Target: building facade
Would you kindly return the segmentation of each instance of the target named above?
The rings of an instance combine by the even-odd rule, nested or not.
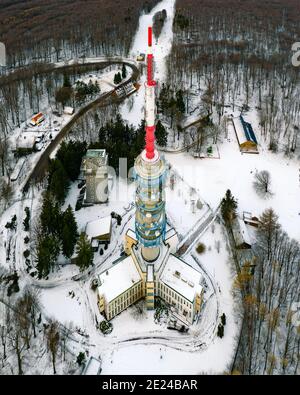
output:
[[[144,284],[137,268],[131,256],[129,256],[115,262],[112,268],[104,272],[99,276],[100,284],[98,288],[98,306],[101,313],[104,313],[107,320],[111,319],[126,309],[144,296]]]
[[[202,277],[201,273],[173,254],[172,248],[170,245],[177,237],[176,233],[172,232],[172,236],[169,237],[169,244],[165,243],[161,244],[160,256],[152,265],[143,259],[141,247],[134,235],[133,231],[128,229],[125,239],[125,249],[127,247],[128,256],[117,260],[110,269],[102,273],[99,278],[100,284],[97,291],[98,295],[98,305],[100,312],[104,314],[107,320],[110,320],[136,302],[144,297],[148,310],[153,310],[155,306],[155,298],[159,297],[169,305],[174,315],[183,323],[187,325],[192,324],[195,318],[200,312],[203,299],[204,290],[202,284]]]
[[[86,155],[83,159],[82,164],[82,169],[86,183],[85,202],[89,204],[103,203],[107,202],[108,198],[108,157],[105,149],[93,149],[87,151]]]

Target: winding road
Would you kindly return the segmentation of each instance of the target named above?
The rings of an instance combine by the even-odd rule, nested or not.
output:
[[[118,104],[123,102],[131,93],[121,98],[115,95],[115,89],[103,94],[93,101],[83,106],[74,114],[69,122],[63,126],[58,134],[51,142],[43,152],[33,168],[24,185],[22,190],[23,194],[27,194],[31,183],[42,179],[49,164],[49,158],[52,153],[66,136],[77,121],[84,115],[92,109],[96,107],[105,107],[114,103]],[[131,82],[135,83],[138,79],[140,74],[139,70],[136,64],[133,60],[116,58],[101,58],[97,62],[96,60],[81,64],[76,64],[76,67],[86,67],[87,64],[95,67],[100,65],[104,68],[116,64],[124,64],[132,69],[132,76],[119,85],[118,88],[119,88]],[[74,67],[74,64],[67,64],[69,65],[64,64],[57,65],[55,69],[61,69],[63,70]]]

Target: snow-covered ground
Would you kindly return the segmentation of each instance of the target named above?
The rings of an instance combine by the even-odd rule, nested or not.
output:
[[[66,326],[70,321],[87,336],[76,335],[79,340],[72,345],[75,354],[83,349],[96,357],[101,357],[103,374],[177,374],[222,373],[230,367],[234,353],[239,330],[238,307],[232,295],[232,287],[234,272],[231,265],[230,254],[222,225],[214,222],[201,231],[201,242],[205,244],[207,250],[200,256],[195,250],[198,240],[191,247],[184,259],[203,273],[208,288],[200,318],[186,334],[168,330],[165,325],[155,324],[152,311],[139,321],[133,317],[133,306],[111,321],[115,330],[109,335],[103,336],[95,325],[104,318],[98,312],[96,295],[90,288],[92,278],[110,266],[120,255],[126,229],[133,227],[134,215],[134,184],[130,185],[127,190],[124,182],[111,184],[109,203],[81,209],[75,213],[80,231],[84,229],[87,222],[108,215],[114,210],[123,216],[122,227],[113,226],[111,245],[103,256],[95,255],[95,265],[91,276],[86,276],[75,282],[71,277],[79,271],[75,266],[67,265],[52,275],[48,281],[38,282],[25,273],[22,259],[24,234],[21,223],[18,228],[17,257],[15,264],[23,276],[22,281],[39,287],[45,317],[54,317]],[[170,220],[180,235],[185,236],[208,214],[213,215],[228,187],[238,199],[240,211],[250,211],[257,216],[267,207],[272,206],[278,213],[283,226],[295,239],[300,237],[299,216],[300,208],[298,162],[267,152],[261,146],[259,155],[249,155],[240,153],[233,131],[229,130],[228,140],[219,146],[220,159],[195,159],[188,153],[165,153],[167,160],[184,180],[175,182],[174,190],[167,189],[166,209]],[[165,60],[171,49],[172,41],[172,28],[175,0],[163,0],[147,15],[142,15],[130,54],[135,57],[139,52],[146,52],[147,38],[147,28],[152,22],[153,15],[164,8],[167,12],[167,20],[160,37],[153,47],[156,63],[155,77],[161,82],[167,80]],[[121,114],[127,122],[137,125],[143,118],[145,75],[141,87],[132,97],[121,106]],[[263,200],[256,195],[252,185],[255,170],[269,170],[272,177],[272,190],[275,194],[268,200]],[[35,214],[39,206],[40,191],[35,191],[36,195],[9,209],[1,220],[1,230],[14,212],[21,218],[27,204]],[[220,340],[216,335],[216,328],[223,312],[227,319],[224,338]],[[64,208],[69,204],[74,208],[79,191],[77,185],[73,184]],[[4,232],[0,244],[2,258],[6,236]],[[193,207],[200,198],[203,208]]]
[[[21,190],[32,170],[35,166],[43,152],[64,126],[66,126],[72,119],[74,115],[70,115],[63,113],[59,116],[53,113],[54,108],[50,106],[46,105],[46,97],[45,100],[41,100],[40,107],[40,111],[45,115],[45,119],[40,125],[33,127],[29,125],[30,120],[31,118],[21,123],[20,127],[15,129],[9,138],[9,145],[14,149],[16,148],[18,139],[22,136],[30,135],[43,136],[41,143],[41,150],[33,153],[25,157],[25,163],[19,177],[12,185],[16,193],[14,197],[15,201],[21,198]],[[100,88],[100,95],[107,93],[115,89],[114,76],[118,71],[122,72],[120,66],[116,65],[112,65],[103,69],[90,73],[83,74],[79,80],[80,80],[88,84],[91,79],[94,84],[97,80]],[[89,58],[87,63],[98,62],[102,62],[108,59],[104,58]],[[126,66],[127,76],[125,81],[131,78],[132,74],[132,69],[128,66]],[[54,158],[59,145],[49,157]],[[56,65],[58,67],[64,66],[63,62]],[[13,166],[15,166],[17,162],[13,161]]]
[[[131,345],[119,343],[112,349],[108,349],[102,355],[102,374],[186,374],[213,373],[221,373],[229,369],[234,352],[239,329],[238,318],[234,312],[236,307],[231,293],[232,277],[230,266],[228,262],[228,250],[221,225],[215,224],[206,231],[201,241],[206,245],[207,251],[200,256],[193,252],[201,265],[210,276],[216,289],[203,307],[203,312],[198,322],[191,327],[189,336],[180,334],[178,339],[173,332],[160,327],[149,320],[150,312],[144,320],[137,321],[127,312],[123,313],[112,321],[116,329],[111,333],[118,336],[126,333],[128,338],[135,338]],[[214,328],[219,322],[219,316],[225,312],[227,319],[224,336],[221,340],[215,336]],[[196,268],[197,264],[190,255],[186,260]],[[189,343],[191,347],[186,351],[181,342]],[[219,253],[215,245],[215,241],[220,241],[220,248]]]
[[[198,191],[204,199],[211,207],[216,208],[224,196],[227,189],[231,190],[234,195],[238,200],[240,214],[244,211],[252,212],[253,215],[258,216],[267,208],[272,207],[279,216],[279,221],[290,236],[300,241],[300,193],[299,162],[295,159],[290,159],[279,153],[274,154],[263,147],[259,147],[259,154],[241,154],[233,129],[229,127],[228,139],[219,145],[220,159],[194,159],[189,153],[175,154],[165,153],[166,158],[186,181]],[[253,187],[254,176],[256,171],[267,170],[271,173],[271,189],[273,194],[269,199],[259,198]]]
[[[119,72],[122,73],[122,68],[118,65],[112,65],[101,70],[89,73],[87,75],[83,75],[78,81],[81,81],[88,85],[91,80],[94,85],[97,82],[100,88],[100,93],[106,93],[114,89],[115,89],[116,85],[114,83],[114,78],[115,74]],[[128,66],[126,66],[126,70],[127,74],[126,80],[131,77],[132,73],[132,69]]]

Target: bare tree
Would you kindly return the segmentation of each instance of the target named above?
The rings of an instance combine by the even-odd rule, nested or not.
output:
[[[272,193],[270,188],[271,182],[271,177],[270,173],[266,170],[262,170],[264,171],[257,172],[255,175],[255,179],[253,183],[253,185],[256,191],[260,196],[267,197],[271,195]]]
[[[66,361],[67,341],[68,342],[70,336],[73,332],[73,325],[71,322],[68,326],[64,327],[64,329],[65,330],[61,331],[60,339],[62,358],[63,356],[63,361]]]
[[[37,335],[36,333],[37,317],[37,313],[39,310],[39,292],[35,289],[28,289],[30,288],[26,289],[23,298],[23,302],[25,306],[25,310],[28,316],[33,331],[33,335],[35,339]]]
[[[15,325],[19,328],[21,336],[25,343],[28,350],[30,347],[30,343],[32,335],[32,332],[30,316],[30,306],[29,306],[27,298],[24,296],[17,300],[15,307],[14,314]]]
[[[22,333],[22,327],[21,329],[17,322],[14,323],[12,323],[12,324],[9,331],[9,337],[12,348],[16,353],[18,365],[18,373],[19,375],[23,375],[23,355],[26,345],[23,338]]]
[[[2,367],[4,366],[4,362],[7,357],[7,344],[9,331],[10,325],[10,309],[5,304],[5,308],[4,317],[2,317],[3,320],[1,325],[0,326],[0,336],[2,348],[2,357],[1,355],[2,363]]]
[[[7,205],[11,200],[13,196],[13,191],[10,183],[3,180],[0,187],[0,198],[4,200],[5,206],[6,209]]]
[[[60,336],[59,331],[59,325],[57,321],[54,321],[50,323],[46,336],[47,338],[47,346],[52,358],[53,373],[56,374],[56,360],[59,347]]]

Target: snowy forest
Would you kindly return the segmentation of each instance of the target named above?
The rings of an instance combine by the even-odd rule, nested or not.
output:
[[[299,300],[300,284],[299,266],[300,256],[300,246],[298,242],[290,238],[282,228],[273,209],[268,209],[264,211],[259,219],[258,229],[256,235],[256,241],[250,253],[246,254],[237,248],[233,233],[233,229],[236,223],[238,203],[229,190],[222,201],[221,212],[233,250],[233,259],[237,273],[234,283],[234,291],[241,297],[242,305],[241,314],[243,322],[238,345],[231,371],[232,374],[247,374],[252,375],[271,374],[298,374],[299,368],[300,335],[299,326],[293,317],[293,304]]]
[[[299,84],[299,70],[292,65],[292,44],[298,40],[300,33],[300,23],[299,19],[300,5],[297,0],[280,1],[276,0],[265,2],[254,0],[242,2],[235,0],[226,1],[218,0],[194,0],[178,0],[173,27],[175,34],[171,55],[168,60],[169,82],[171,89],[177,86],[184,87],[187,111],[195,110],[189,104],[200,87],[201,103],[199,110],[214,111],[220,124],[225,108],[232,105],[232,111],[236,108],[243,110],[254,104],[260,115],[260,135],[272,151],[283,150],[288,154],[299,149],[299,125],[300,121]]]
[[[0,39],[7,47],[8,65],[11,67],[22,66],[36,62],[51,62],[72,57],[81,57],[117,54],[121,56],[128,53],[131,44],[132,38],[136,31],[139,18],[141,12],[147,12],[157,4],[159,0],[136,0],[132,1],[117,0],[113,2],[102,0],[66,0],[62,1],[58,0],[43,1],[37,0],[24,1],[20,0],[10,1],[1,1],[0,8],[1,17],[0,26]]]
[[[289,202],[299,201],[300,117],[300,68],[292,65],[292,44],[300,41],[300,0],[176,0],[170,40],[164,36],[164,28],[170,17],[169,9],[161,9],[151,17],[155,42],[170,43],[170,53],[166,56],[159,54],[157,63],[165,63],[165,76],[157,75],[162,65],[156,63],[156,105],[157,109],[156,146],[165,156],[170,169],[186,165],[189,170],[199,168],[201,191],[214,218],[222,229],[226,247],[230,251],[231,295],[240,305],[234,313],[240,325],[231,361],[221,373],[235,375],[295,375],[300,373],[300,325],[295,319],[300,297],[300,247],[298,234],[300,206]],[[88,340],[85,332],[64,324],[47,313],[40,301],[40,294],[52,286],[64,283],[59,273],[58,256],[69,261],[75,252],[88,251],[88,263],[76,264],[81,272],[93,266],[94,253],[84,231],[86,220],[76,201],[81,162],[87,149],[105,149],[118,176],[119,157],[127,157],[129,169],[143,148],[145,140],[144,100],[141,80],[145,79],[145,64],[136,60],[137,55],[147,51],[143,46],[138,53],[133,45],[142,16],[151,12],[160,0],[105,1],[101,0],[2,0],[0,4],[0,42],[6,43],[7,67],[0,70],[0,213],[3,219],[0,230],[0,247],[5,250],[6,268],[0,268],[0,367],[10,374],[42,373],[34,365],[35,357],[45,372],[65,374],[80,374],[89,352],[82,353],[97,337]],[[39,173],[39,152],[22,153],[12,149],[12,141],[27,128],[31,116],[42,111],[46,114],[50,146],[54,140],[52,134],[67,130],[49,157],[44,146],[45,167],[27,190],[23,184],[31,166]],[[248,115],[254,121],[260,150],[257,162],[238,151],[237,142],[228,139],[228,126],[234,115]],[[239,249],[234,235],[241,216],[250,206],[256,216],[253,243],[248,251]],[[24,157],[26,161],[21,181],[12,182],[11,177],[17,161]],[[119,97],[116,92],[127,80],[134,85],[134,92]],[[105,217],[116,208],[102,206],[95,215]],[[29,276],[34,285],[41,283],[46,289],[26,286]],[[74,120],[63,112],[67,106],[75,112]],[[121,230],[111,256],[121,244]],[[94,57],[104,58],[98,63],[85,60]],[[108,91],[102,91],[101,78],[108,85]],[[225,183],[233,180],[232,185],[219,192]],[[89,305],[87,316],[92,310],[92,324],[96,313]],[[209,157],[213,149],[218,153],[211,161]],[[281,173],[275,174],[278,157]],[[284,180],[285,174],[294,175],[292,180]],[[67,285],[75,283],[72,276],[66,281]],[[203,161],[198,159],[203,151],[207,155]],[[238,152],[231,159],[233,145]],[[79,302],[86,306],[89,302],[88,298]],[[189,195],[183,204],[191,203]],[[113,57],[120,57],[121,61],[112,61]],[[76,300],[69,291],[68,298]]]

